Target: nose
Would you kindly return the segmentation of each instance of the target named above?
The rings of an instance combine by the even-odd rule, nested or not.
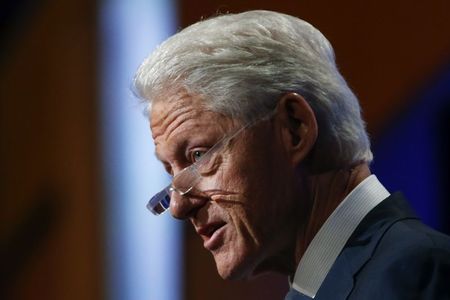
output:
[[[177,192],[173,191],[171,195],[170,208],[170,212],[173,217],[179,219],[186,219],[195,215],[199,209],[204,206],[207,201],[206,198],[195,194],[195,191],[191,191],[185,195],[181,195]]]

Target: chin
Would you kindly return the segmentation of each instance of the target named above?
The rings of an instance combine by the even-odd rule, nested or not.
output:
[[[223,279],[228,280],[240,280],[249,279],[255,276],[255,266],[251,263],[252,258],[235,252],[231,254],[226,253],[214,254],[214,258],[216,263],[217,270],[219,274]]]
[[[241,280],[248,279],[252,277],[251,272],[244,272],[238,269],[234,269],[229,267],[221,268],[221,267],[217,265],[217,270],[222,279],[227,280],[233,280],[231,281],[237,280]]]

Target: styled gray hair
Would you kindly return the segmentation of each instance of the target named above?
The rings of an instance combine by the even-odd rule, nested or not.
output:
[[[330,43],[316,28],[299,18],[275,12],[258,10],[235,14],[225,14],[193,24],[163,42],[142,64],[135,75],[134,88],[138,97],[147,101],[151,110],[151,102],[155,100],[162,101],[171,93],[184,91],[192,95],[200,95],[209,109],[246,122],[250,122],[269,114],[275,107],[281,96],[289,92],[295,92],[303,96],[312,108],[318,121],[319,133],[317,145],[319,153],[327,153],[341,165],[348,165],[357,162],[370,162],[372,158],[369,141],[358,101],[337,68],[333,49]]]

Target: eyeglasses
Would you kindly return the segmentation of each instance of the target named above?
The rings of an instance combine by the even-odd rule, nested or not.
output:
[[[185,168],[173,177],[171,184],[159,192],[150,199],[146,207],[155,215],[160,215],[168,209],[170,205],[171,193],[176,192],[182,196],[188,193],[201,181],[202,177],[201,171],[210,162],[212,157],[220,152],[231,140],[237,136],[247,128],[256,123],[255,122],[249,123],[230,135],[227,135],[214,145],[193,164]]]

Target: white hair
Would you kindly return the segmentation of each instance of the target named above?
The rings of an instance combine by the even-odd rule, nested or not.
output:
[[[238,14],[225,14],[193,24],[165,41],[142,63],[135,76],[134,87],[136,94],[149,103],[150,109],[152,100],[167,99],[167,95],[183,90],[192,95],[200,95],[211,110],[248,122],[253,121],[266,115],[273,110],[281,96],[288,92],[295,92],[303,96],[312,108],[318,121],[319,133],[317,147],[322,147],[318,153],[327,153],[340,163],[346,165],[361,161],[370,162],[372,158],[369,141],[358,101],[337,68],[333,49],[330,43],[316,28],[299,18],[271,11],[249,11]]]

